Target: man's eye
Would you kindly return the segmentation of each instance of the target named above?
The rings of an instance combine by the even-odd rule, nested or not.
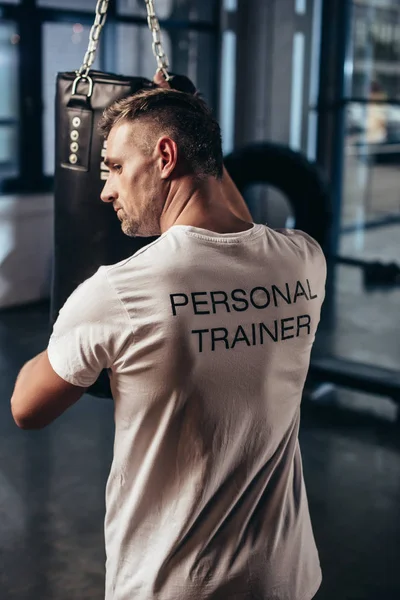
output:
[[[121,172],[122,168],[122,166],[117,164],[113,165],[113,170],[117,172]]]

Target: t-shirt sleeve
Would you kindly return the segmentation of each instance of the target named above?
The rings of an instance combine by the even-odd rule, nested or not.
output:
[[[323,251],[319,242],[307,233],[301,230],[296,229],[281,228],[275,230],[284,235],[300,240],[304,240],[312,247],[317,250],[319,254],[324,255]]]
[[[284,228],[286,229],[277,229],[278,232],[292,239],[300,249],[305,244],[309,250],[311,259],[311,264],[316,275],[316,280],[320,286],[320,291],[321,303],[324,300],[326,292],[325,288],[327,277],[327,263],[325,255],[321,246],[314,238],[307,233],[301,230]]]
[[[303,238],[312,250],[312,260],[313,270],[316,275],[315,279],[318,283],[320,289],[319,296],[321,300],[321,304],[323,303],[326,295],[327,266],[326,258],[321,246],[313,237],[303,231],[298,230],[294,230],[296,235],[301,238]]]
[[[132,335],[130,320],[116,292],[110,285],[107,278],[106,268],[102,267],[94,275],[79,286],[68,299],[62,308],[54,325],[47,349],[49,360],[55,372],[64,380],[74,385],[82,387],[89,387],[95,382],[103,369],[111,368],[129,341]]]

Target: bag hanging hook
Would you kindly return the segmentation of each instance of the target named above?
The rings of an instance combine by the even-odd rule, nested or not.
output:
[[[88,93],[86,94],[87,98],[91,98],[93,91],[93,82],[92,78],[88,75],[80,75],[78,70],[77,72],[77,76],[73,83],[72,90],[72,95],[76,95],[76,92],[79,81],[87,81],[89,85]]]

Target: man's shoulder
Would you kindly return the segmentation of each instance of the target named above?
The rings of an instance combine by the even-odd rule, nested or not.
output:
[[[96,272],[77,286],[60,309],[58,317],[61,317],[63,322],[68,323],[70,327],[84,323],[100,321],[104,318],[104,315],[110,315],[118,305],[116,295],[108,281],[104,267],[100,267]]]
[[[319,242],[306,232],[296,229],[277,229],[273,232],[282,239],[285,245],[283,252],[289,259],[293,261],[293,264],[298,266],[302,265],[306,268],[312,267],[314,271],[319,273],[321,280],[326,279],[327,273],[327,264],[324,252]]]
[[[308,247],[320,254],[324,254],[321,246],[316,239],[304,231],[296,229],[283,228],[281,229],[277,229],[271,230],[278,235],[283,237],[287,239],[289,243],[295,243],[296,245],[300,245],[304,247]]]
[[[108,266],[101,267],[110,284],[126,277],[136,279],[144,276],[147,277],[150,271],[152,276],[157,276],[158,271],[164,272],[171,264],[171,268],[175,263],[177,254],[181,254],[179,250],[172,240],[172,234],[169,229],[168,231],[155,240],[144,246],[136,252],[128,257],[118,262]]]
[[[150,265],[154,268],[157,264],[169,262],[170,257],[175,254],[177,247],[172,243],[173,232],[169,229],[158,238],[146,245],[135,253],[112,265],[104,267],[106,275],[112,275],[121,271],[132,269],[139,270],[142,266],[146,266]]]

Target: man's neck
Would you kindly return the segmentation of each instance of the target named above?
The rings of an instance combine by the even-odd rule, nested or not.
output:
[[[214,178],[209,178],[199,182],[191,178],[183,178],[171,184],[171,185],[163,213],[161,217],[161,232],[163,233],[175,225],[184,225],[201,228],[218,233],[234,233],[247,230],[252,227],[252,223],[238,218],[231,210],[225,198],[221,182]]]

